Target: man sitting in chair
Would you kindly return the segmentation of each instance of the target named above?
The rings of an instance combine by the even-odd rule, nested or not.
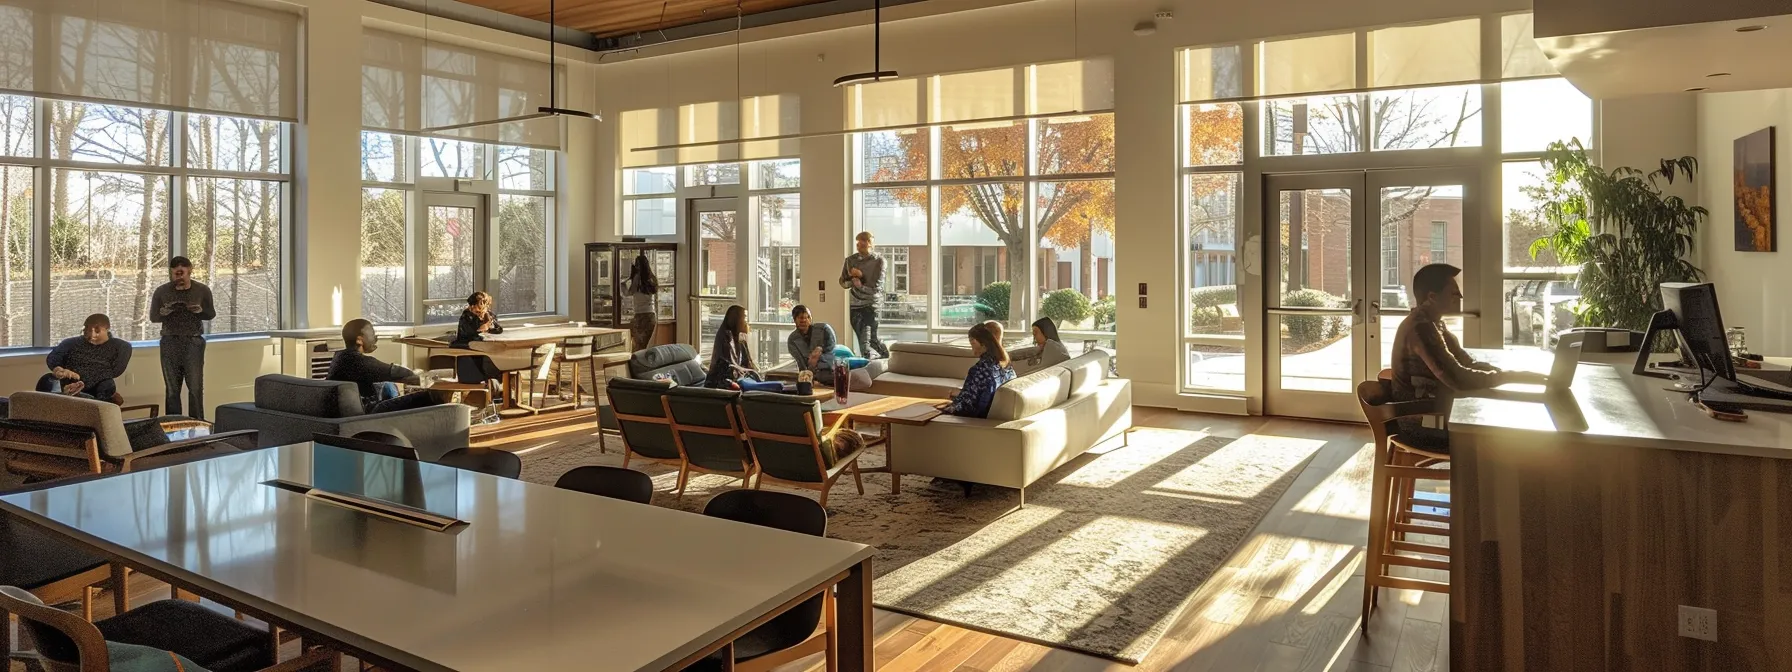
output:
[[[127,340],[111,338],[109,316],[94,313],[86,318],[81,336],[65,338],[45,358],[50,371],[37,382],[36,391],[76,395],[108,402],[113,401],[116,393],[115,379],[125,373],[132,354],[132,346]]]
[[[384,398],[380,391],[384,384],[419,384],[419,375],[410,369],[373,358],[368,354],[376,350],[378,340],[373,325],[367,319],[354,319],[345,324],[342,330],[345,348],[335,353],[326,376],[326,380],[356,383],[361,397],[363,410],[367,415],[420,408],[445,403],[448,395],[429,390],[422,390],[408,394]]]

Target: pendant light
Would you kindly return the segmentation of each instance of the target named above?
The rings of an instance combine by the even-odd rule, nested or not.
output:
[[[550,98],[547,105],[538,108],[539,113],[551,116],[565,116],[586,118],[602,121],[601,117],[596,113],[558,107],[557,90],[558,78],[555,71],[556,62],[554,57],[557,40],[556,32],[557,28],[557,0],[550,0],[550,27],[549,31],[550,51],[550,57],[548,66],[550,77]]]
[[[874,66],[872,71],[843,76],[835,80],[832,84],[836,87],[867,82],[872,82],[898,77],[898,72],[881,70],[881,0],[874,0]]]

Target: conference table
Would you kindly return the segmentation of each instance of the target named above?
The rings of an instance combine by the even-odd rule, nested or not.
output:
[[[753,627],[819,593],[837,587],[834,628],[841,670],[871,669],[870,546],[782,531],[444,467],[306,442],[0,497],[0,510],[134,569],[388,669],[428,672],[492,670],[673,670],[723,648]],[[398,520],[405,517],[459,521],[442,529]],[[371,509],[342,505],[372,499]]]

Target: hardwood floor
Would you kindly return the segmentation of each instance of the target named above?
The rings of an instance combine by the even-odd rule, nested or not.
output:
[[[1364,636],[1358,630],[1369,493],[1359,485],[1367,480],[1352,470],[1367,470],[1372,456],[1366,427],[1274,418],[1199,415],[1138,407],[1134,413],[1137,425],[1197,431],[1232,438],[1267,436],[1324,441],[1322,447],[1271,511],[1219,572],[1194,591],[1193,601],[1141,665],[1133,666],[880,610],[874,619],[875,665],[882,672],[910,672],[1043,670],[1057,672],[1108,670],[1249,671],[1428,672],[1448,669],[1447,597],[1435,594],[1388,589]],[[166,587],[144,577],[132,577],[132,603],[167,597]],[[788,672],[809,672],[825,669],[818,655],[781,668]]]

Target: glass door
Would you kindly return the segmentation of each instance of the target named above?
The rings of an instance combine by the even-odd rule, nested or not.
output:
[[[739,260],[745,240],[738,225],[739,207],[737,198],[693,199],[687,211],[690,221],[686,228],[692,257],[692,276],[689,286],[694,318],[691,322],[693,343],[707,359],[728,307],[745,302],[739,274],[741,267]]]
[[[1409,279],[1421,266],[1446,262],[1465,270],[1457,279],[1464,284],[1465,310],[1445,320],[1459,338],[1475,333],[1479,310],[1472,279],[1479,276],[1478,259],[1464,254],[1464,241],[1476,235],[1476,174],[1470,169],[1424,169],[1265,176],[1266,236],[1273,236],[1274,245],[1264,245],[1266,326],[1265,337],[1265,410],[1266,414],[1352,421],[1362,420],[1354,387],[1391,365],[1393,336],[1413,303]]]
[[[425,270],[420,275],[424,323],[454,322],[465,308],[468,296],[480,289],[484,254],[488,242],[481,235],[488,230],[484,196],[472,193],[423,192],[422,206],[425,224],[421,241]],[[505,306],[495,306],[501,312]]]

